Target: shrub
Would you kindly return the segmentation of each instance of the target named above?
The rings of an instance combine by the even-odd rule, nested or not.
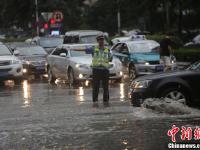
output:
[[[190,48],[182,47],[184,48],[181,48],[174,50],[174,54],[176,57],[178,61],[185,61],[194,62],[200,60],[200,47]]]
[[[177,36],[171,36],[172,43],[172,47],[173,49],[177,49],[183,46],[183,41]],[[146,39],[153,40],[154,40],[160,43],[160,42],[165,36],[166,35],[161,35],[155,34],[157,35],[149,35],[145,36],[148,38]]]

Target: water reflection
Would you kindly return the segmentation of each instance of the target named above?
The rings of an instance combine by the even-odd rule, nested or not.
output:
[[[122,140],[122,142],[125,146],[126,145],[128,144],[128,140]]]
[[[81,96],[84,96],[84,91],[83,87],[79,87],[79,94],[77,95]]]
[[[127,139],[121,139],[121,141],[120,139],[121,143],[125,148],[122,150],[128,150],[129,145],[128,147],[128,145],[129,143]]]
[[[23,83],[23,96],[24,100],[23,103],[24,107],[29,107],[30,106],[31,98],[31,94],[30,85],[27,80],[24,80]]]
[[[84,88],[83,87],[79,87],[77,90],[77,99],[76,97],[78,104],[84,103],[83,102],[85,101],[84,94]]]
[[[120,101],[124,101],[125,95],[124,83],[120,83]]]
[[[4,85],[7,87],[12,88],[16,85],[15,84],[13,80],[6,80],[5,82],[4,80]]]

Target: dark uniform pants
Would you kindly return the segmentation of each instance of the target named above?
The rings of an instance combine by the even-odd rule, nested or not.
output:
[[[109,81],[109,70],[107,69],[101,69],[93,68],[93,102],[99,101],[98,100],[98,95],[100,86],[100,82],[102,81],[102,85],[104,93],[103,94],[103,101],[105,102],[109,101],[109,91],[108,87]]]

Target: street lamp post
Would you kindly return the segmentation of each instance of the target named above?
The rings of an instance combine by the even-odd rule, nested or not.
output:
[[[36,10],[35,14],[36,12],[36,31],[38,37],[39,35],[39,23],[38,10],[38,2],[39,1],[35,0]]]
[[[121,19],[120,8],[120,4],[119,0],[117,0],[117,4],[118,8],[117,13],[117,21],[118,33],[120,36],[121,32]]]
[[[169,1],[167,0],[165,2],[166,16],[166,28],[167,32],[169,32],[170,26],[170,14],[169,5]]]

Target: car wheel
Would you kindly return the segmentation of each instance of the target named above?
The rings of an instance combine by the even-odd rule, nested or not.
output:
[[[176,88],[169,88],[171,89],[167,89],[164,91],[163,92],[161,95],[161,97],[168,98],[173,100],[184,104],[188,104],[189,100],[189,97],[187,93],[180,89]]]
[[[68,71],[68,80],[70,85],[73,85],[75,82],[74,73],[72,68],[71,67]]]
[[[123,77],[119,78],[114,81],[117,83],[122,83],[123,81]]]
[[[50,68],[48,68],[48,82],[51,83],[55,83],[55,79],[56,80],[52,73],[52,72]]]
[[[135,65],[131,65],[129,68],[129,78],[132,80],[136,78],[136,70],[134,66]]]
[[[41,79],[41,75],[35,75],[35,79]]]

